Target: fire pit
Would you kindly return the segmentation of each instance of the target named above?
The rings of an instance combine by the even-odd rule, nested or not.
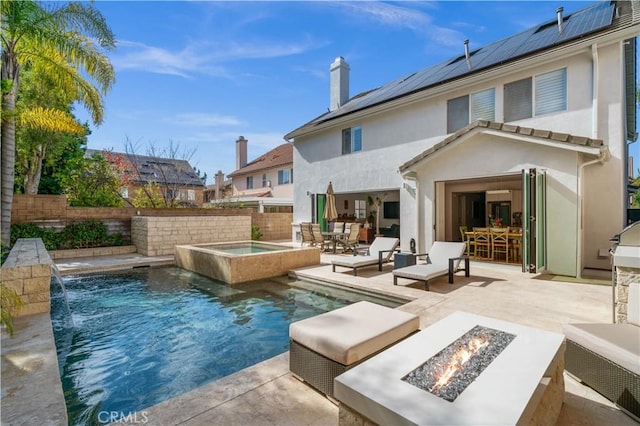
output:
[[[457,312],[343,374],[335,379],[334,395],[340,402],[340,425],[354,424],[363,420],[378,424],[463,425],[494,424],[555,424],[561,408],[564,390],[563,373],[564,348],[562,335],[463,312]]]

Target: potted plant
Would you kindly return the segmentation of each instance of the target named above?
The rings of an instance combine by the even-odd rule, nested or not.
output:
[[[371,213],[375,218],[376,228],[376,232],[375,236],[380,236],[379,224],[380,214],[380,210],[382,206],[384,200],[386,197],[386,193],[381,197],[377,196],[373,197],[368,194],[367,201],[370,208],[375,209]]]

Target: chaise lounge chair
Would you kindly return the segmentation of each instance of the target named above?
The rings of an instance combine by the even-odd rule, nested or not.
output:
[[[382,264],[389,261],[394,251],[398,251],[399,239],[387,237],[376,237],[370,247],[360,249],[354,248],[354,255],[349,257],[343,257],[332,260],[332,270],[336,273],[336,266],[352,268],[354,276],[357,276],[357,268],[375,265],[378,264],[378,270],[382,272]],[[367,255],[358,255],[363,250],[367,251]]]
[[[415,255],[418,257],[427,256],[426,262],[422,264],[418,264],[393,270],[394,281],[394,285],[398,285],[397,279],[400,277],[413,280],[424,281],[425,285],[425,290],[429,292],[429,287],[428,280],[448,274],[448,282],[452,284],[454,280],[454,273],[460,270],[459,267],[461,261],[464,260],[464,266],[465,276],[469,278],[469,257],[464,254],[466,247],[466,242],[445,242],[435,241],[429,253]]]

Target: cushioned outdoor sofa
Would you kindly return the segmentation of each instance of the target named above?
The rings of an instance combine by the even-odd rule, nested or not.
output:
[[[290,372],[331,398],[334,394],[334,378],[351,368],[418,331],[420,323],[419,317],[414,314],[364,301],[360,301],[342,308],[292,323],[290,327]]]
[[[601,394],[640,421],[640,283],[631,283],[628,290],[627,323],[605,324],[567,324],[562,327],[566,337],[565,370],[575,377]]]

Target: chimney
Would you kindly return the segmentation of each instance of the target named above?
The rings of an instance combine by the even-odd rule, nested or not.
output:
[[[329,110],[332,111],[345,104],[349,99],[349,75],[350,67],[345,61],[343,57],[339,56],[335,60],[330,67],[330,103]]]
[[[220,169],[215,175],[215,190],[214,197],[215,199],[219,199],[223,198],[222,195],[222,189],[224,182],[224,175]]]
[[[236,170],[238,170],[247,165],[247,146],[248,140],[243,137],[245,136],[240,136],[236,141]]]
[[[558,29],[559,33],[562,33],[563,27],[563,7],[558,7],[556,11],[557,15],[557,19]]]
[[[466,38],[464,41],[464,48],[466,61],[469,69],[473,68],[472,67],[470,59],[469,42],[468,38],[467,40]]]

